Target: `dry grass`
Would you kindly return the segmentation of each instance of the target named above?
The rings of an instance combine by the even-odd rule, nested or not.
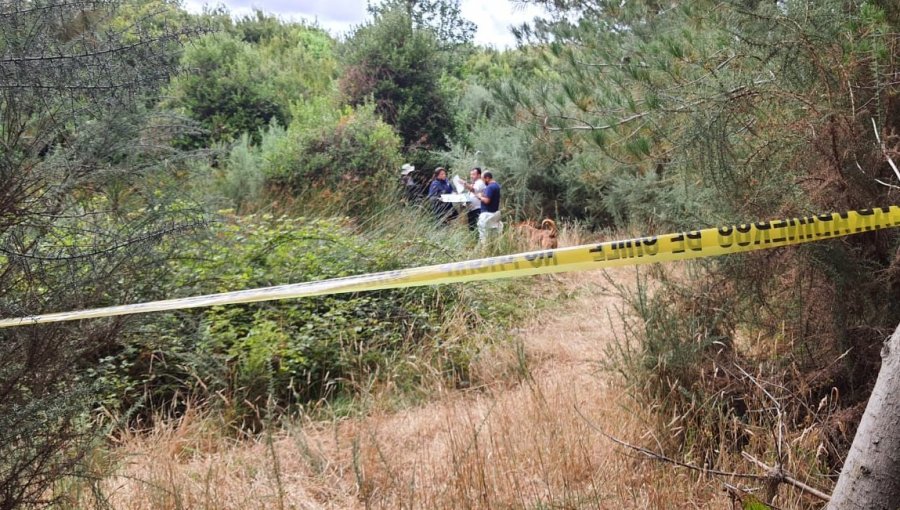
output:
[[[643,432],[652,429],[606,372],[598,370],[604,348],[612,341],[620,299],[607,290],[609,282],[601,272],[545,277],[541,284],[573,288],[577,296],[514,332],[512,341],[495,344],[472,363],[473,387],[466,390],[444,390],[429,403],[402,411],[376,410],[357,418],[299,421],[267,436],[239,441],[228,439],[212,417],[192,412],[176,423],[146,433],[124,437],[114,454],[120,459],[115,472],[100,483],[109,507],[118,509],[383,508],[731,508],[720,481],[640,458],[605,439],[597,429],[632,442],[649,443]],[[609,273],[613,281],[629,282],[633,271],[624,269]],[[100,506],[86,494],[71,506]]]

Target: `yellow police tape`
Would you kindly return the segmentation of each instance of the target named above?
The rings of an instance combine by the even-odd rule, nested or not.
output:
[[[326,280],[199,296],[70,312],[55,313],[0,320],[0,328],[34,324],[152,312],[343,293],[494,279],[701,258],[805,243],[900,226],[900,206],[889,206],[880,208],[736,225],[655,236],[502,256]]]

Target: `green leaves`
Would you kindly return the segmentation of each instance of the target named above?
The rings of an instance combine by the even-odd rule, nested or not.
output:
[[[106,399],[109,406],[124,405],[141,393],[154,402],[167,402],[186,392],[224,404],[227,415],[251,428],[257,426],[258,412],[273,403],[278,409],[353,392],[357,383],[393,370],[399,361],[433,342],[461,296],[456,290],[424,288],[359,294],[340,295],[222,307],[145,318],[144,330],[129,335],[121,352],[103,359],[97,372],[114,392]],[[209,240],[191,245],[182,257],[169,263],[168,280],[159,283],[167,295],[192,295],[324,279],[388,270],[431,260],[417,253],[405,254],[396,244],[366,239],[343,221],[253,215],[228,217],[211,229]]]
[[[751,495],[746,495],[741,503],[742,507],[742,510],[772,510],[772,507],[764,503],[757,498]]]
[[[286,126],[289,122],[292,105],[309,97],[328,95],[336,77],[337,64],[332,54],[335,42],[320,29],[297,24],[289,24],[257,14],[257,18],[246,18],[228,30],[206,36],[187,48],[181,63],[189,71],[173,80],[166,106],[180,110],[199,123],[207,132],[188,136],[182,143],[193,148],[209,146],[213,142],[230,142],[247,133],[255,144],[260,142],[260,131],[273,121]]]
[[[447,140],[456,136],[451,94],[442,86],[442,76],[457,71],[440,49],[439,41],[431,30],[417,28],[403,6],[395,5],[380,11],[372,22],[358,28],[343,47],[343,60],[347,67],[340,81],[342,97],[350,104],[356,106],[370,102],[374,103],[376,112],[400,134],[404,145],[408,150],[446,148]]]
[[[376,15],[382,15],[393,10],[400,10],[405,12],[418,30],[427,30],[433,33],[442,46],[446,46],[450,50],[459,50],[459,46],[470,43],[476,30],[475,24],[462,16],[459,0],[381,0],[380,4],[373,4],[369,1],[369,11]]]

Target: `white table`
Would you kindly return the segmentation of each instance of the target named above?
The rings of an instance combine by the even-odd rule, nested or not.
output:
[[[472,197],[470,193],[466,192],[464,193],[460,193],[442,194],[440,198],[441,202],[457,204],[466,204],[470,202]]]

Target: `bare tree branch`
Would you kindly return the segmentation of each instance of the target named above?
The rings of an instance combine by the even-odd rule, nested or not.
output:
[[[760,461],[750,454],[746,452],[742,452],[742,456],[749,461],[755,464],[769,473],[768,476],[776,481],[786,483],[795,487],[802,491],[814,496],[821,500],[826,502],[830,501],[830,495],[812,487],[798,480],[779,467],[775,468],[771,467]]]
[[[887,148],[885,144],[882,140],[874,118],[871,119],[875,135],[877,140],[880,145],[882,152],[900,182],[900,170],[894,162],[888,153]]]
[[[619,445],[638,452],[652,459],[667,463],[706,474],[729,477],[760,480],[768,480],[770,476],[735,472],[731,472],[705,468],[677,460],[646,448],[631,444],[608,434],[604,431],[592,423],[576,406],[575,411],[589,427],[608,439]]]

